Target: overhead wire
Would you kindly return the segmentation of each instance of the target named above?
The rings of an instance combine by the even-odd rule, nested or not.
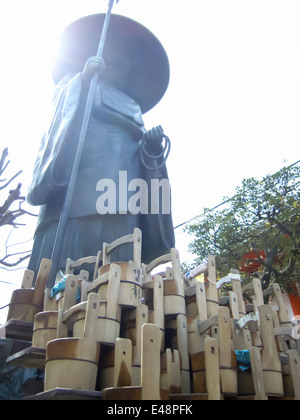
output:
[[[205,214],[209,213],[214,210],[222,206],[232,200],[232,197],[228,199],[210,209],[207,210],[201,214],[193,217],[190,219],[186,221],[181,223],[173,228],[174,230],[189,223],[194,220],[205,215]],[[288,166],[287,165],[287,169],[288,169],[300,163],[300,160],[299,160]],[[275,174],[279,172],[278,170]]]

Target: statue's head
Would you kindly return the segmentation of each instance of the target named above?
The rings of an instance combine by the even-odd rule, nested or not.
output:
[[[103,56],[107,69],[103,76],[107,82],[117,87],[137,102],[141,107],[143,113],[147,112],[161,100],[168,86],[170,74],[169,63],[167,55],[159,40],[147,28],[135,21],[126,17],[112,14],[110,20]],[[88,58],[96,55],[106,14],[94,14],[77,20],[66,27],[61,36],[53,68],[53,78],[56,84],[67,74],[82,71],[85,63]]]

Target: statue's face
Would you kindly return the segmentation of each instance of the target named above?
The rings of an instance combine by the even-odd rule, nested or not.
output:
[[[107,69],[103,75],[104,80],[109,84],[121,90],[128,75],[130,66],[129,61],[117,54],[110,54],[105,61]]]

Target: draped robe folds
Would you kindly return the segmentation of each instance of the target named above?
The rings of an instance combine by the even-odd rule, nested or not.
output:
[[[169,179],[165,164],[158,170],[149,170],[142,164],[140,154],[142,136],[146,132],[140,107],[136,102],[120,91],[99,81],[96,90],[78,174],[59,264],[59,269],[64,270],[67,258],[76,259],[96,254],[102,247],[103,242],[111,242],[120,237],[132,232],[135,227],[142,229],[142,260],[146,263],[168,252],[174,245],[174,236],[171,212],[164,215],[160,208],[159,214],[151,214],[151,179]],[[49,130],[44,134],[35,164],[32,182],[28,190],[27,201],[32,205],[41,206],[34,241],[32,253],[28,268],[36,272],[42,258],[51,258],[57,228],[76,151],[87,92],[80,73],[74,76],[67,76],[57,87],[54,94],[54,112]],[[119,179],[120,171],[126,171],[127,183],[134,179],[144,179],[148,186],[148,214],[134,214],[119,207]],[[97,190],[97,182],[102,179],[111,179],[116,186],[116,214],[99,214],[96,204],[100,194]],[[123,245],[112,257],[113,261],[124,261],[132,259],[132,249]],[[125,186],[120,184],[120,194]],[[134,192],[127,192],[129,198]],[[158,151],[152,150],[154,156]]]

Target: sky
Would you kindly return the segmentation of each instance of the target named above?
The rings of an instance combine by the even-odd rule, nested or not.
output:
[[[202,213],[204,208],[211,208],[222,202],[224,196],[232,196],[242,179],[252,177],[261,178],[278,170],[285,164],[291,164],[299,160],[300,70],[300,0],[121,0],[114,7],[113,13],[127,16],[143,24],[155,34],[163,45],[169,57],[171,74],[168,90],[158,105],[143,116],[147,130],[160,124],[171,140],[172,148],[167,164],[172,190],[172,206],[174,227]],[[54,86],[51,77],[51,65],[58,37],[65,26],[76,19],[89,14],[106,12],[108,0],[42,0],[15,0],[0,3],[0,41],[1,61],[0,72],[1,106],[0,150],[8,146],[11,163],[7,170],[7,177],[22,168],[23,172],[17,180],[22,183],[22,194],[26,195],[41,137],[49,122],[51,100]],[[8,303],[12,290],[20,286],[23,270],[8,272],[0,268],[0,307]],[[37,219],[24,217],[22,221],[28,225],[13,231],[8,244],[31,240]],[[192,238],[175,228],[176,244],[182,261],[190,261],[193,257],[188,251],[188,243]],[[5,252],[6,231],[1,229],[0,256]],[[29,211],[37,213],[36,207],[24,206]],[[0,191],[0,203],[7,197]],[[0,324],[3,319],[5,310],[0,311]],[[32,242],[25,244],[30,250]]]

